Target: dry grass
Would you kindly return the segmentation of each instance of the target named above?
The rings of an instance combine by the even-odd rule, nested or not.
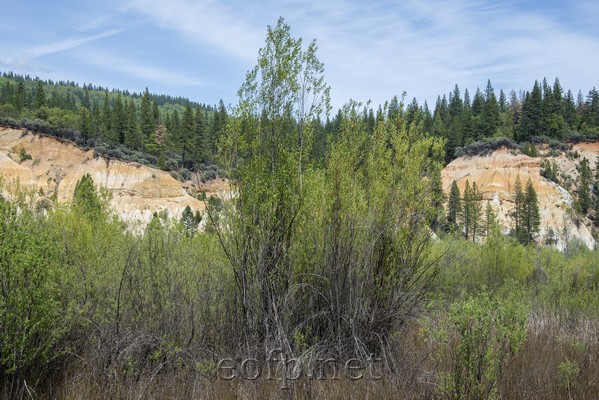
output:
[[[62,378],[56,379],[53,387],[39,388],[32,393],[34,398],[74,400],[113,399],[133,400],[144,399],[373,399],[426,399],[441,398],[434,388],[438,377],[435,365],[429,352],[434,350],[425,341],[418,324],[414,322],[399,336],[394,348],[393,372],[389,372],[380,380],[370,379],[366,373],[364,379],[352,381],[343,376],[339,379],[311,380],[304,376],[298,380],[290,382],[287,389],[282,389],[283,384],[281,379],[248,381],[237,378],[230,381],[219,379],[210,374],[202,373],[187,364],[157,368],[148,368],[137,376],[131,376],[122,371],[102,369],[100,360],[90,352],[89,357],[76,358],[63,373]],[[584,319],[566,319],[533,312],[529,321],[527,341],[507,367],[498,387],[499,397],[504,399],[599,399],[599,321]],[[564,368],[566,362],[578,368],[568,370]]]

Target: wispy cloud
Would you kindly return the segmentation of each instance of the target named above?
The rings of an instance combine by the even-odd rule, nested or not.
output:
[[[111,29],[94,35],[82,37],[68,38],[51,43],[47,43],[40,45],[31,46],[17,52],[15,57],[4,60],[3,63],[10,68],[24,69],[28,69],[32,60],[36,58],[62,52],[80,47],[100,39],[116,35],[127,30],[127,28],[120,28],[116,29]]]
[[[125,55],[110,52],[95,48],[78,52],[75,56],[86,63],[95,67],[109,70],[132,77],[147,81],[148,85],[153,82],[159,82],[164,85],[201,87],[207,83],[188,74],[149,64],[145,62],[133,59]]]
[[[227,7],[218,2],[210,1],[173,0],[167,2],[161,1],[152,1],[131,0],[123,2],[123,11],[138,13],[149,17],[158,25],[163,28],[177,31],[189,40],[196,40],[212,46],[232,56],[246,59],[255,59],[256,51],[262,40],[262,26],[258,30],[256,25],[247,22],[249,4],[237,3]]]

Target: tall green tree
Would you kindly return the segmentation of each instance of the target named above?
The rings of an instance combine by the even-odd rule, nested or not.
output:
[[[92,120],[91,116],[89,112],[85,107],[81,107],[79,116],[80,120],[80,125],[79,127],[82,139],[86,142],[89,140],[92,134]]]
[[[41,80],[37,79],[36,85],[34,101],[33,105],[35,109],[38,109],[46,106],[46,97],[43,84]]]
[[[23,81],[19,81],[17,85],[16,91],[14,92],[13,99],[13,104],[17,112],[19,113],[23,111],[27,104],[27,100],[25,91],[25,87]]]
[[[592,181],[592,172],[590,167],[589,162],[585,157],[578,163],[577,168],[579,175],[577,186],[577,207],[582,214],[586,215],[592,206],[592,196],[590,188]]]
[[[131,98],[127,103],[126,112],[126,125],[125,144],[128,148],[138,150],[142,150],[141,130],[138,121],[137,110],[135,104]]]
[[[108,91],[104,91],[104,98],[102,108],[102,139],[110,143],[115,143],[115,137],[112,124],[113,122],[112,113],[112,109],[108,95]]]
[[[524,204],[522,220],[522,227],[525,235],[522,241],[525,245],[531,243],[538,232],[540,227],[540,216],[538,198],[531,179],[529,178],[527,182],[526,190],[524,196]]]
[[[289,27],[281,17],[275,27],[268,27],[265,46],[259,50],[257,65],[247,73],[245,81],[239,91],[239,104],[234,110],[235,117],[227,130],[222,154],[225,160],[237,196],[235,209],[228,220],[226,228],[216,229],[237,278],[241,304],[245,340],[258,333],[261,344],[287,346],[280,339],[286,336],[278,312],[292,281],[292,271],[289,257],[298,215],[305,192],[302,179],[308,165],[313,123],[319,115],[328,112],[329,90],[323,79],[324,66],[316,57],[317,46],[313,41],[304,51],[301,39],[292,38]],[[209,213],[211,221],[215,222],[214,213]],[[219,117],[219,123],[226,123]]]
[[[72,202],[75,212],[85,216],[93,222],[96,222],[106,220],[107,212],[107,206],[106,199],[100,196],[90,175],[91,174],[85,174],[76,184]]]
[[[583,118],[585,123],[588,127],[595,127],[599,126],[599,90],[594,87],[589,91],[585,105],[586,105]]]
[[[518,174],[515,179],[514,196],[514,209],[513,213],[514,223],[514,233],[517,238],[519,238],[521,234],[523,226],[524,215],[525,205],[525,197],[520,178],[520,175]]]
[[[158,122],[155,117],[153,111],[153,106],[147,86],[141,99],[140,112],[140,123],[142,146],[142,150],[146,142],[151,140],[150,138],[155,131]]]
[[[189,103],[185,109],[182,120],[178,138],[177,139],[177,147],[180,151],[183,165],[189,166],[195,160],[196,144],[197,142],[195,136],[196,130],[194,112]]]
[[[221,139],[224,134],[227,125],[228,117],[227,111],[224,103],[222,99],[220,99],[217,109],[213,115],[212,124],[209,138],[208,143],[208,152],[212,161],[214,162],[217,151],[218,146]]]
[[[479,233],[480,228],[482,205],[482,195],[478,189],[475,181],[470,185],[468,179],[464,190],[463,207],[464,236],[468,239],[472,236],[472,241],[476,241],[477,234]]]
[[[198,107],[195,112],[195,124],[194,141],[195,145],[194,152],[194,158],[195,162],[203,162],[207,155],[207,142],[209,138],[209,129],[206,114],[204,110]]]
[[[495,93],[490,81],[488,80],[485,92],[485,96],[484,103],[479,124],[481,133],[485,137],[490,137],[494,136],[499,126],[500,120],[500,110]]]
[[[123,103],[122,97],[119,92],[115,101],[114,100],[112,115],[112,133],[109,137],[109,143],[115,144],[117,143],[124,144],[127,130],[127,118],[125,106]]]
[[[542,92],[538,81],[535,82],[533,89],[530,93],[527,92],[522,105],[522,112],[521,119],[518,130],[518,141],[528,141],[533,136],[537,136],[542,135],[544,131],[543,128],[544,114]]]
[[[447,224],[450,231],[454,232],[458,232],[459,220],[462,210],[461,203],[461,197],[459,189],[457,185],[456,181],[453,181],[450,189],[450,193],[448,199]]]

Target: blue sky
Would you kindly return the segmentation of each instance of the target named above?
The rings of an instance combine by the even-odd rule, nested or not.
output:
[[[413,0],[391,1],[311,0],[257,1],[171,0],[104,0],[95,2],[67,0],[4,1],[0,26],[0,69],[55,80],[70,80],[139,92],[147,87],[155,93],[183,96],[202,103],[215,104],[222,98],[227,104],[236,102],[236,93],[264,41],[267,25],[275,25],[279,15],[284,17],[294,36],[303,36],[305,43],[316,38],[319,48],[318,57],[324,62],[326,79],[331,86],[333,105],[337,108],[350,99],[379,104],[406,90],[408,99],[427,100],[432,108],[438,94],[449,93],[457,82],[462,91],[467,87],[472,93],[490,79],[496,90],[530,90],[535,79],[559,77],[563,87],[577,93],[580,88],[585,95],[593,86],[599,86],[599,1],[493,1]]]

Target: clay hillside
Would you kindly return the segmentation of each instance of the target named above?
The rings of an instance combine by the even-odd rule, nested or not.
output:
[[[166,210],[171,217],[179,217],[187,205],[194,211],[205,209],[205,203],[190,195],[189,192],[204,192],[207,199],[212,195],[222,194],[227,187],[226,181],[214,180],[203,183],[194,175],[191,181],[181,182],[174,178],[167,172],[136,163],[117,160],[110,160],[94,154],[93,150],[84,151],[73,143],[31,133],[23,130],[0,127],[0,175],[3,180],[4,190],[11,190],[18,180],[21,187],[34,190],[41,195],[51,198],[55,196],[59,202],[69,201],[72,197],[77,181],[86,174],[90,174],[95,183],[108,189],[112,196],[110,204],[114,210],[123,220],[143,224],[149,222],[154,212]],[[27,159],[21,160],[21,154],[28,155]]]
[[[514,209],[514,188],[518,174],[523,185],[531,178],[538,195],[541,218],[541,230],[537,238],[537,242],[542,242],[552,235],[557,242],[556,247],[563,249],[566,241],[576,238],[582,240],[590,249],[596,245],[591,232],[591,221],[580,217],[573,211],[575,187],[578,177],[576,166],[584,157],[588,160],[593,171],[599,150],[599,143],[581,143],[571,146],[571,150],[561,151],[540,148],[540,157],[530,157],[517,151],[504,148],[484,156],[461,157],[454,160],[445,167],[442,173],[444,191],[448,194],[452,181],[456,181],[462,194],[466,181],[475,182],[483,195],[484,203],[490,202],[503,228],[504,233],[508,233],[513,225],[513,219],[510,215]],[[559,181],[564,187],[543,177],[541,164],[544,159],[555,162],[559,169],[558,173]]]
[[[227,189],[227,183],[219,179],[203,183],[196,174],[186,182],[178,181],[168,172],[136,163],[117,160],[110,160],[94,154],[93,150],[84,151],[73,143],[16,129],[0,128],[0,172],[5,190],[10,189],[18,179],[21,185],[51,199],[54,195],[59,202],[70,201],[77,181],[88,172],[95,183],[108,189],[112,193],[111,205],[115,212],[125,221],[146,224],[155,212],[166,210],[169,216],[179,217],[188,204],[192,210],[203,210],[206,204],[190,194],[204,192],[207,198],[213,195],[223,197]],[[576,166],[582,158],[587,158],[594,170],[599,148],[599,143],[581,143],[572,146],[567,152],[540,148],[540,157],[530,157],[515,150],[503,148],[487,155],[457,158],[447,165],[442,172],[443,186],[447,194],[454,179],[463,194],[466,181],[475,182],[483,195],[485,203],[490,202],[503,228],[504,233],[508,233],[514,223],[512,217],[515,179],[519,174],[523,185],[531,177],[538,195],[541,215],[541,230],[537,238],[540,243],[552,235],[558,248],[563,249],[565,242],[576,237],[592,249],[596,245],[590,229],[591,221],[581,218],[573,211],[575,183],[578,177]],[[541,175],[541,163],[544,159],[553,160],[558,167],[561,186]],[[32,158],[21,161],[21,151]]]

